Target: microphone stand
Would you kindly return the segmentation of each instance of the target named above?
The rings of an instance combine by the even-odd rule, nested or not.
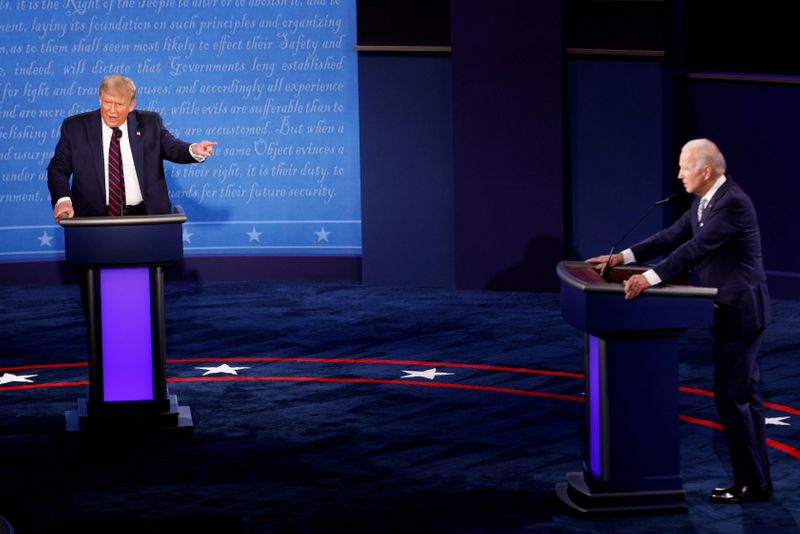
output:
[[[610,263],[611,257],[614,253],[615,249],[657,206],[667,203],[673,203],[681,197],[676,194],[674,194],[662,200],[656,202],[649,207],[629,228],[622,237],[617,240],[612,246],[608,255],[609,258],[600,271],[600,276],[608,282],[611,282],[610,275]]]

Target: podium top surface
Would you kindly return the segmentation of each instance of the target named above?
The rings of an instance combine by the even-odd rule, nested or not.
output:
[[[74,227],[119,226],[136,225],[171,224],[181,224],[186,222],[187,218],[185,214],[180,213],[178,214],[154,215],[133,216],[111,217],[102,216],[98,217],[78,217],[62,219],[58,222],[64,228]]]
[[[572,261],[560,261],[557,266],[557,272],[561,280],[574,288],[586,293],[599,293],[624,294],[623,283],[608,282],[602,278],[591,263]],[[646,289],[643,293],[649,296],[714,298],[718,292],[716,288],[676,285],[666,285]],[[633,272],[643,272],[647,268],[637,267],[619,267],[614,270],[627,270]]]

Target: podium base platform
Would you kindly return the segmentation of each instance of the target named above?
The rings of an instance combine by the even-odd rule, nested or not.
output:
[[[86,399],[78,399],[78,410],[65,411],[66,429],[69,432],[100,433],[133,433],[156,432],[184,432],[189,433],[193,431],[193,424],[190,406],[178,406],[177,395],[169,395],[170,408],[168,412],[158,413],[132,414],[128,413],[108,415],[90,415],[88,412]]]
[[[671,514],[688,512],[688,507],[684,499],[684,493],[683,489],[653,491],[609,492],[598,493],[591,490],[584,479],[583,473],[579,472],[567,473],[567,481],[556,484],[555,491],[560,500],[574,511],[587,515],[596,514],[655,513]]]

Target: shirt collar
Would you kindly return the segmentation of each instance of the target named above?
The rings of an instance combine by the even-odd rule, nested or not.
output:
[[[109,127],[103,120],[101,117],[101,122],[103,129],[103,131],[109,134],[113,132],[113,128]],[[127,120],[121,124],[118,128],[127,136]]]
[[[706,207],[710,202],[713,197],[718,190],[727,180],[726,175],[722,175],[709,190],[706,194],[701,197],[701,203],[704,199]]]

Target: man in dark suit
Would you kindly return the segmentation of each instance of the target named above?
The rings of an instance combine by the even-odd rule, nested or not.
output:
[[[55,219],[78,216],[169,214],[171,209],[162,160],[178,163],[202,162],[213,153],[214,142],[202,141],[191,145],[174,137],[164,128],[161,118],[157,113],[135,110],[136,88],[132,79],[118,75],[111,75],[103,79],[99,88],[100,106],[99,110],[69,117],[62,122],[60,138],[48,168],[48,182]],[[122,175],[121,191],[117,194],[112,176]],[[110,160],[121,165],[119,173],[113,168],[109,171]],[[116,137],[116,146],[111,138]]]
[[[686,143],[681,153],[679,177],[688,193],[695,195],[690,208],[675,224],[620,253],[592,258],[586,261],[613,266],[623,263],[644,262],[664,255],[668,255],[647,272],[632,276],[624,283],[625,299],[634,299],[646,289],[694,268],[699,272],[700,285],[718,288],[715,304],[715,322],[713,327],[715,372],[714,383],[715,400],[730,454],[734,477],[733,486],[712,489],[710,500],[717,503],[738,503],[765,500],[772,494],[772,489],[759,387],[760,377],[757,359],[762,333],[770,317],[768,291],[762,259],[760,231],[754,207],[749,197],[725,173],[726,169],[724,157],[714,143],[704,138]]]

